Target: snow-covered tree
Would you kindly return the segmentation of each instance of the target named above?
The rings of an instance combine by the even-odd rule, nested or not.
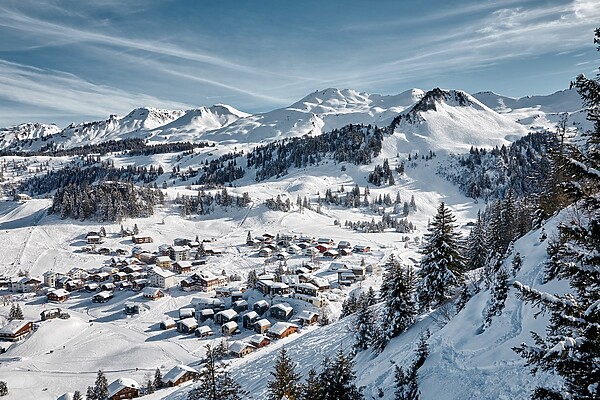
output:
[[[460,233],[456,231],[455,217],[442,201],[436,215],[428,228],[428,232],[425,236],[425,243],[421,252],[423,256],[420,263],[421,269],[419,273],[420,277],[417,288],[419,304],[423,310],[440,304],[448,300],[453,292],[462,282],[462,274],[465,270],[465,263],[461,251]]]
[[[205,346],[207,350],[206,355],[206,361],[197,378],[197,384],[193,389],[188,392],[187,400],[242,400],[246,394],[241,388],[239,384],[234,381],[227,369],[227,365],[221,361],[220,352],[217,347],[213,348],[209,344]]]
[[[295,364],[288,355],[285,347],[282,347],[275,362],[275,371],[271,372],[273,379],[267,383],[267,385],[269,392],[268,398],[271,400],[280,400],[284,397],[290,400],[298,400],[300,391],[300,375],[295,370],[296,365]]]
[[[496,275],[494,284],[491,290],[491,297],[485,314],[484,327],[488,327],[492,324],[492,317],[501,315],[509,292],[509,273],[505,268],[501,268]]]
[[[93,391],[94,400],[108,400],[108,383],[107,379],[102,370],[99,370],[96,379]]]
[[[323,360],[321,373],[319,374],[320,400],[360,400],[364,399],[362,392],[362,388],[358,388],[355,383],[356,376],[353,370],[354,362],[350,356],[345,356],[341,348],[340,348],[334,360],[331,360],[327,357]]]
[[[487,246],[487,242],[484,222],[482,219],[481,212],[478,212],[477,219],[471,230],[471,231],[467,239],[466,252],[467,265],[466,266],[468,270],[483,268],[485,265],[488,253]]]
[[[155,387],[153,382],[152,379],[148,379],[145,390],[146,390],[146,394],[151,394],[155,392]]]
[[[321,389],[319,381],[319,378],[315,369],[311,368],[308,373],[305,383],[301,385],[301,393],[300,400],[321,400]]]
[[[162,374],[159,368],[157,368],[155,372],[153,383],[153,384],[156,389],[160,389],[162,388],[164,384],[162,378]]]
[[[94,388],[92,386],[88,386],[86,392],[86,400],[95,400]]]
[[[356,351],[363,351],[371,346],[375,331],[374,317],[373,312],[365,298],[360,304],[354,324],[355,326],[354,342],[353,347]]]
[[[0,381],[0,396],[4,396],[8,395],[8,387],[6,382],[4,381]]]
[[[83,400],[83,398],[80,391],[76,391],[73,393],[73,397],[72,400]]]

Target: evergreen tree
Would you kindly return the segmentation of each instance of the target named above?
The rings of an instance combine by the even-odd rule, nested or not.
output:
[[[204,366],[198,375],[197,379],[198,385],[188,392],[187,400],[242,400],[247,393],[242,390],[240,385],[233,380],[226,368],[228,366],[221,361],[221,351],[217,347],[213,348],[209,345],[206,345],[206,360]]]
[[[108,382],[102,370],[98,370],[97,376],[93,390],[94,400],[108,400]]]
[[[16,311],[16,307],[15,303],[12,303],[9,311],[8,320],[11,321],[15,319]]]
[[[481,212],[478,212],[477,219],[467,239],[467,250],[466,254],[467,262],[466,268],[469,270],[473,270],[485,267],[488,252],[487,249],[487,240],[485,234],[485,227],[481,216]]]
[[[456,231],[455,218],[449,209],[442,202],[438,208],[438,212],[428,228],[428,232],[425,236],[425,244],[422,250],[422,254],[420,275],[421,279],[418,285],[418,296],[420,308],[425,309],[439,305],[448,299],[455,288],[461,284],[465,265],[464,260],[461,254],[460,233]]]
[[[355,322],[355,329],[353,350],[360,351],[367,349],[372,343],[374,335],[374,318],[373,313],[367,301],[361,301]]]
[[[300,400],[321,400],[321,388],[316,370],[314,368],[310,368],[306,381],[301,387],[301,393]]]
[[[508,271],[504,268],[501,268],[496,275],[494,286],[492,286],[490,303],[486,311],[486,315],[484,323],[484,327],[489,327],[491,324],[493,316],[497,316],[501,315],[508,295],[509,287],[508,283],[509,275]]]
[[[162,375],[160,370],[158,367],[155,372],[153,383],[153,384],[156,389],[160,389],[162,388],[164,384],[162,379]]]
[[[155,392],[155,387],[153,382],[152,379],[148,379],[146,386],[146,394],[151,394]]]
[[[71,400],[83,400],[83,398],[80,391],[75,391],[73,394],[73,399]]]
[[[248,274],[247,283],[247,287],[251,289],[255,288],[258,280],[258,278],[255,270],[251,270]]]
[[[520,270],[522,266],[522,258],[519,252],[517,252],[514,256],[512,262],[511,261],[512,276],[515,277],[516,275]]]
[[[374,290],[372,286],[369,286],[369,288],[367,292],[366,298],[365,300],[368,307],[375,305],[377,302],[377,297]]]
[[[395,337],[406,330],[409,326],[413,324],[416,313],[415,291],[416,281],[412,268],[404,268],[399,262],[395,261],[394,264],[388,267],[384,276],[383,281],[387,283],[381,287],[381,294],[384,305],[379,317],[380,323],[374,345],[375,349],[380,352],[386,347],[390,339]]]
[[[8,395],[8,387],[6,382],[4,381],[0,381],[0,396],[4,396]]]
[[[275,371],[271,372],[273,379],[267,383],[269,394],[268,398],[272,400],[281,400],[284,396],[289,400],[299,400],[300,386],[299,384],[300,376],[295,370],[296,365],[287,354],[285,347],[282,348],[275,363]]]
[[[340,319],[344,318],[356,312],[358,303],[357,300],[356,296],[352,293],[343,301],[342,305],[342,309],[340,315]]]
[[[87,388],[86,395],[86,400],[96,400],[95,393],[94,394],[94,389],[92,386],[88,386]]]
[[[22,320],[24,319],[24,315],[22,310],[19,304],[17,303],[14,314],[14,319],[18,320]]]
[[[395,382],[395,400],[418,400],[420,393],[418,389],[417,374],[415,369],[411,367],[406,369],[396,365],[395,368],[394,378]]]
[[[327,357],[323,360],[321,373],[319,374],[320,400],[360,400],[364,399],[361,388],[356,387],[355,382],[356,377],[353,370],[354,362],[350,356],[345,356],[341,348],[340,348],[337,354],[336,359],[332,361]]]

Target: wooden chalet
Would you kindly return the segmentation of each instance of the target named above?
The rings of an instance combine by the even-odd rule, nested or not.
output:
[[[292,334],[297,332],[298,326],[294,324],[283,322],[278,322],[268,329],[267,334],[271,337],[277,339],[281,339],[286,337]]]
[[[362,245],[355,245],[353,249],[353,252],[358,253],[369,253],[371,250],[370,246]]]
[[[166,256],[158,256],[160,257],[156,257],[156,266],[160,268],[167,269],[171,269],[172,265],[171,266],[171,261],[170,257]]]
[[[238,313],[248,310],[248,302],[245,300],[237,300],[232,303],[232,308]]]
[[[176,327],[177,325],[174,319],[166,319],[160,323],[160,329],[165,330],[171,329]]]
[[[234,321],[230,321],[222,325],[221,330],[222,334],[225,336],[230,336],[234,334],[238,329],[238,324]]]
[[[198,371],[188,366],[184,365],[178,365],[174,367],[163,376],[162,380],[165,386],[170,387],[177,386],[185,382],[193,380],[198,376]]]
[[[7,324],[0,329],[0,341],[9,341],[14,342],[19,341],[25,338],[33,329],[33,322],[24,320],[12,320]]]
[[[196,329],[195,334],[197,337],[204,338],[209,337],[213,335],[213,333],[212,329],[208,326],[207,326],[203,325],[205,326],[200,326]]]
[[[192,268],[192,263],[189,261],[178,261],[174,263],[173,262],[172,267],[173,271],[178,274],[188,273],[191,272]]]
[[[164,297],[164,292],[158,288],[151,287],[147,287],[143,289],[142,294],[143,298],[152,300],[156,300],[160,298]]]
[[[299,294],[302,294],[310,296],[317,296],[319,291],[318,287],[310,283],[300,283],[296,285],[295,286],[295,292]]]
[[[134,380],[129,378],[119,378],[111,383],[108,387],[108,399],[113,400],[130,399],[139,397],[140,393],[140,387],[138,383]]]
[[[220,325],[227,323],[232,321],[237,323],[239,318],[239,315],[235,310],[231,309],[227,309],[216,313],[214,318],[216,323]]]
[[[211,309],[215,311],[221,311],[225,308],[224,304],[222,300],[217,298],[201,297],[196,297],[192,299],[191,304],[195,309],[197,313],[198,312],[205,309]]]
[[[113,293],[108,291],[102,291],[92,297],[92,301],[98,303],[103,303],[107,302],[111,299],[113,298]]]
[[[65,301],[69,298],[70,293],[67,290],[63,289],[57,289],[47,293],[47,298],[48,302],[61,303]]]
[[[204,309],[199,311],[198,318],[197,318],[200,322],[204,322],[210,319],[214,319],[214,315],[215,313],[213,309]]]
[[[293,308],[289,304],[285,303],[277,303],[279,304],[272,305],[270,309],[270,315],[275,319],[283,321],[286,321],[290,319],[293,313]]]
[[[268,320],[263,318],[259,320],[254,323],[254,328],[255,332],[259,334],[263,334],[266,333],[271,326],[271,322]]]
[[[270,343],[270,338],[264,335],[260,334],[254,334],[248,338],[248,343],[259,349],[263,347],[268,346]]]
[[[269,308],[269,303],[265,300],[259,300],[253,304],[253,311],[255,311],[259,316],[264,314]]]
[[[256,350],[255,346],[252,345],[252,344],[241,341],[235,341],[230,344],[229,348],[229,352],[233,355],[240,358],[252,353]]]
[[[193,308],[188,307],[186,308],[181,308],[179,311],[179,319],[184,319],[192,317],[195,317],[195,309]]]
[[[136,244],[153,243],[153,238],[149,236],[132,236],[132,241],[135,245]]]
[[[190,334],[194,332],[198,327],[198,323],[194,317],[190,317],[190,318],[183,319],[179,321],[177,321],[177,330],[182,333],[186,334]]]
[[[255,311],[251,311],[242,316],[242,324],[245,329],[253,329],[254,325],[254,323],[261,317]]]
[[[303,310],[297,317],[303,325],[312,325],[318,322],[319,316],[320,315],[316,312],[307,310]]]

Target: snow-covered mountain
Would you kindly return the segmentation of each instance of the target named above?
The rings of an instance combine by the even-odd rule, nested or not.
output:
[[[56,124],[25,123],[19,125],[0,129],[0,149],[5,149],[11,147],[19,147],[24,145],[30,141],[42,141],[47,139],[60,132],[61,130]]]

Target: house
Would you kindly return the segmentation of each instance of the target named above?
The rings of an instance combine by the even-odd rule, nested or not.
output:
[[[119,378],[111,383],[108,387],[108,396],[109,400],[113,400],[130,399],[134,398],[139,397],[139,393],[140,387],[138,383],[134,380],[129,378]]]
[[[74,393],[68,392],[66,392],[56,399],[57,400],[73,400]]]
[[[175,286],[177,284],[175,274],[172,272],[158,267],[154,267],[151,271],[149,271],[148,275],[149,285],[165,289]]]
[[[68,271],[66,275],[74,279],[87,279],[88,275],[88,271],[84,269],[77,267],[75,267]]]
[[[308,283],[310,283],[316,286],[317,287],[319,292],[321,292],[326,291],[330,289],[330,284],[328,280],[323,278],[317,277],[312,277],[314,278],[310,279]]]
[[[191,317],[180,320],[178,321],[177,322],[177,330],[180,332],[185,334],[189,334],[193,332],[198,328],[198,324],[195,318]]]
[[[231,293],[231,289],[227,287],[220,287],[215,289],[215,296],[220,298],[221,297],[230,297]]]
[[[262,334],[266,333],[271,326],[271,324],[269,320],[265,319],[261,319],[257,321],[256,321],[254,325],[254,329],[258,334]]]
[[[135,245],[136,244],[153,243],[153,238],[149,236],[132,236],[132,241]]]
[[[184,365],[177,365],[165,374],[162,379],[164,385],[168,387],[172,387],[177,386],[185,382],[193,380],[198,376],[198,371],[188,366]]]
[[[68,299],[70,293],[67,290],[63,289],[57,289],[53,291],[52,291],[47,294],[47,298],[48,302],[62,303]]]
[[[293,298],[307,302],[317,307],[322,307],[324,303],[324,300],[322,296],[314,296],[298,293],[293,294]]]
[[[260,276],[258,280],[256,283],[256,289],[260,291],[262,294],[267,295],[270,293],[270,288],[275,283],[271,280],[261,279]]]
[[[318,322],[319,316],[319,314],[313,311],[305,310],[304,310],[299,314],[298,315],[298,319],[301,321],[302,325],[312,325]]]
[[[191,239],[183,238],[175,238],[173,241],[173,245],[176,246],[189,246],[192,241]]]
[[[243,327],[246,329],[253,329],[254,325],[254,324],[260,317],[257,312],[253,311],[251,311],[242,316],[242,321]]]
[[[133,288],[133,286],[131,282],[127,281],[122,281],[118,283],[120,290],[124,290]]]
[[[214,317],[215,311],[212,309],[202,309],[204,310],[199,310],[201,311],[197,314],[199,322],[204,322],[210,319],[214,319]]]
[[[338,247],[337,245],[338,250],[345,249],[350,249],[351,247],[351,245],[349,241],[343,240],[338,242]]]
[[[193,308],[181,308],[179,311],[179,319],[184,319],[188,318],[195,317],[195,309]]]
[[[200,290],[208,292],[208,291],[212,291],[221,286],[227,284],[229,280],[227,276],[215,275],[208,271],[200,273],[195,273],[191,276],[181,282],[181,286],[184,291]]]
[[[319,291],[318,287],[310,283],[300,283],[295,285],[295,292],[298,294],[303,294],[309,296],[317,296]]]
[[[128,277],[127,273],[120,271],[121,272],[114,273],[112,276],[113,283],[114,282],[119,282],[124,281],[128,279]]]
[[[81,279],[72,279],[65,283],[65,284],[64,288],[70,292],[78,291],[79,290],[83,288],[85,284]]]
[[[316,249],[319,253],[323,253],[327,251],[328,249],[328,247],[324,245],[318,244],[313,248]],[[315,254],[314,253],[310,254],[311,255]],[[308,250],[307,248],[306,250]]]
[[[289,254],[298,255],[302,254],[302,248],[299,246],[295,244],[291,244],[287,247],[287,251]]]
[[[348,268],[347,264],[340,262],[331,262],[329,268],[330,271],[337,271],[341,269],[348,269]]]
[[[267,247],[262,247],[264,248],[260,249],[258,253],[259,257],[262,257],[267,258],[272,256],[273,252],[273,250]]]
[[[43,275],[43,277],[44,285],[50,288],[55,288],[56,286],[56,281],[60,276],[61,275],[53,271],[46,271]]]
[[[174,272],[178,274],[181,274],[191,272],[192,268],[192,263],[189,261],[178,261],[174,263],[173,263],[172,267]]]
[[[351,269],[354,274],[355,275],[357,280],[364,280],[366,277],[366,266],[358,265],[354,265]]]
[[[371,251],[371,250],[370,246],[360,245],[355,245],[353,249],[353,252],[358,253],[367,253]]]
[[[172,319],[166,319],[160,323],[160,329],[167,330],[173,328],[177,326],[176,322]]]
[[[37,292],[40,288],[42,283],[43,282],[35,278],[27,277],[23,277],[15,282],[8,282],[8,290],[12,292],[28,293]]]
[[[108,301],[113,298],[113,293],[108,291],[103,291],[93,296],[92,301],[98,303],[104,303]]]
[[[238,313],[245,311],[248,309],[248,304],[246,300],[237,300],[232,303],[232,308]]]
[[[208,337],[213,335],[213,333],[212,329],[208,326],[199,326],[195,332],[195,335],[198,337],[203,338]]]
[[[259,300],[253,304],[253,311],[255,311],[259,316],[264,314],[269,308],[269,303],[265,300]]]
[[[103,247],[97,250],[97,252],[98,254],[103,255],[110,255],[111,253],[111,249],[106,247]]]
[[[353,270],[347,269],[341,269],[337,271],[338,279],[338,283],[341,285],[349,285],[352,283],[356,282],[356,277],[352,271]]]
[[[221,300],[216,298],[200,297],[196,297],[192,299],[191,304],[195,309],[197,313],[198,312],[205,309],[211,309],[215,311],[220,311],[224,309],[224,304]]]
[[[87,244],[100,244],[103,242],[101,237],[98,235],[89,235],[89,233],[86,237],[86,240]]]
[[[103,283],[100,285],[100,289],[104,291],[114,291],[116,287],[114,283],[110,282],[105,282],[107,283]]]
[[[272,305],[270,309],[270,316],[278,320],[286,321],[290,319],[293,313],[293,308],[289,304],[285,303],[277,303],[279,304]]]
[[[238,330],[238,326],[236,322],[234,321],[230,321],[226,323],[221,327],[222,334],[225,336],[229,336],[232,335]]]
[[[323,238],[323,237],[317,239],[317,243],[318,245],[322,245],[328,247],[335,245],[333,239],[327,238]]]
[[[142,310],[142,306],[141,308],[139,304],[131,302],[126,302],[124,306],[124,310],[125,314],[129,315],[133,315],[140,314]]]
[[[102,282],[106,281],[110,278],[110,274],[107,272],[106,272],[100,271],[102,272],[98,272],[91,275],[92,280],[93,280],[96,282]]]
[[[232,309],[228,309],[219,312],[215,314],[214,318],[216,323],[220,325],[222,325],[231,321],[236,322],[238,322],[239,316],[237,312]]]
[[[169,256],[172,260],[177,261],[184,261],[189,259],[190,252],[190,248],[187,246],[171,246],[169,249]]]
[[[15,194],[13,200],[16,201],[23,202],[27,201],[32,200],[32,197],[26,194],[22,193],[17,193],[19,194]]]
[[[149,264],[156,263],[156,259],[157,257],[153,254],[149,252],[145,251],[141,251],[143,252],[136,253],[134,256],[136,259],[146,264]]]
[[[158,256],[160,257],[156,257],[156,266],[163,269],[171,269],[171,258],[167,256]]]
[[[245,356],[255,351],[256,348],[252,345],[248,343],[240,341],[235,341],[230,344],[229,348],[229,352],[233,355],[240,358]]]
[[[332,258],[334,259],[339,257],[339,253],[337,250],[329,249],[322,253],[324,257]]]
[[[149,285],[149,280],[144,278],[140,278],[142,279],[136,279],[132,281],[132,290],[137,291],[139,291],[143,289],[147,286]]]
[[[240,300],[242,300],[243,294],[244,293],[240,290],[232,290],[231,293],[231,300],[232,302],[236,302]]]
[[[269,292],[271,296],[281,295],[285,295],[290,293],[290,287],[286,283],[280,282],[274,282],[271,286]]]
[[[89,292],[93,292],[97,291],[97,290],[99,286],[97,283],[89,283],[84,286],[84,289]]]
[[[271,338],[281,339],[286,337],[298,331],[298,326],[294,324],[283,322],[278,322],[268,329],[267,333]]]
[[[42,311],[40,314],[41,320],[43,321],[51,319],[59,318],[61,314],[61,310],[58,308],[53,308],[55,309],[50,309]]]
[[[14,342],[19,341],[25,338],[33,329],[33,325],[32,321],[20,320],[12,320],[7,324],[0,329],[0,341],[9,341]]]
[[[261,334],[257,334],[250,336],[248,339],[248,343],[249,343],[258,349],[269,345],[270,344],[270,340],[268,337]]]
[[[315,240],[315,238],[307,235],[302,235],[298,238],[298,242],[303,243],[313,243]]]
[[[275,257],[276,259],[281,261],[286,260],[289,258],[290,258],[290,254],[286,251],[281,251],[277,253],[276,252]]]
[[[159,288],[147,287],[143,289],[142,294],[142,295],[145,299],[156,300],[160,298],[164,297],[164,294]]]

